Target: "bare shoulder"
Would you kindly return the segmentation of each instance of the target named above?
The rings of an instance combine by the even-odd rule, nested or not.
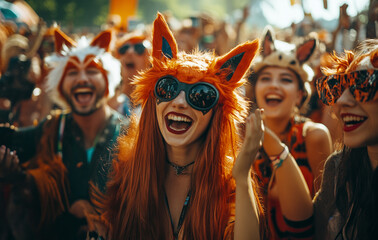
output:
[[[330,133],[327,127],[324,125],[320,123],[316,123],[311,121],[307,121],[304,125],[303,132],[305,139],[306,137],[306,143],[307,141],[311,142],[315,142],[330,141]]]

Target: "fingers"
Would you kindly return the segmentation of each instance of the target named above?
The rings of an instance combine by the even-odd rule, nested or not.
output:
[[[0,163],[1,165],[3,161],[4,163],[4,159],[6,158],[6,148],[3,144],[0,148]]]
[[[250,115],[247,119],[247,127],[246,125],[247,131],[252,131],[250,130],[260,131],[260,130],[264,131],[265,127],[264,128],[263,117],[263,109],[256,109],[254,113],[250,114]],[[253,129],[253,130],[251,129],[252,127]],[[249,125],[251,126],[248,126]]]
[[[257,129],[261,129],[262,124],[263,126],[262,119],[262,110],[258,109],[256,109],[254,115],[255,113],[255,121]]]
[[[2,165],[4,169],[11,170],[18,166],[19,161],[18,156],[17,156],[15,151],[12,151],[8,148],[2,145],[0,148],[0,165]]]
[[[0,177],[5,177],[10,176],[20,170],[21,170],[19,164],[19,159],[15,151],[11,151],[8,147],[7,149],[3,144],[0,148]]]

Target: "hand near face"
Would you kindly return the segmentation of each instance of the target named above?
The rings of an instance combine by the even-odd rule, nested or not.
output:
[[[233,170],[233,175],[236,180],[239,177],[244,177],[248,176],[251,166],[255,159],[255,157],[262,144],[264,136],[265,127],[262,118],[262,110],[258,109],[246,119],[246,125],[245,136],[243,145],[234,165]]]
[[[10,151],[10,149],[5,147],[3,144],[0,148],[0,178],[9,179],[17,175],[22,171],[20,166],[19,165],[19,160],[17,155],[15,151]]]

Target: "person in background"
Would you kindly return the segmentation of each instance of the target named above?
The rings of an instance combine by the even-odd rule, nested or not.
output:
[[[151,42],[147,39],[146,35],[137,32],[133,32],[125,35],[117,40],[114,51],[113,55],[119,60],[121,64],[121,68],[122,82],[116,92],[115,96],[109,100],[108,104],[123,115],[130,116],[134,110],[137,106],[132,102],[130,97],[134,87],[131,83],[133,79],[140,71],[144,70],[150,66],[149,60],[151,48],[152,47]]]
[[[40,90],[40,84],[42,77],[42,62],[36,52],[40,47],[42,40],[47,28],[44,22],[40,20],[37,29],[26,36],[17,33],[8,37],[1,52],[1,60],[3,69],[3,75],[0,79],[0,122],[9,122],[16,126],[21,127],[31,126],[46,117],[51,109],[51,105],[48,98]],[[38,100],[42,101],[45,103],[38,102]],[[36,87],[39,90],[37,94]]]
[[[106,104],[107,98],[113,95],[115,87],[120,81],[120,63],[108,52],[112,37],[111,32],[107,31],[102,32],[91,41],[83,37],[77,43],[57,28],[54,32],[55,42],[55,52],[45,60],[51,68],[47,78],[47,91],[55,102],[64,110],[52,114],[35,127],[21,128],[17,129],[3,124],[0,128],[0,164],[0,180],[11,182],[13,186],[7,212],[7,217],[14,239],[86,239],[88,219],[91,214],[96,215],[90,196],[90,185],[96,186],[100,191],[105,191],[108,172],[111,166],[112,147],[123,128],[127,126],[127,120]]]
[[[246,86],[246,94],[260,108],[264,108],[264,123],[274,137],[276,143],[272,144],[264,139],[263,147],[258,155],[253,167],[257,175],[262,192],[269,227],[271,231],[270,239],[295,239],[301,236],[305,239],[310,239],[313,233],[312,216],[312,206],[310,211],[299,210],[301,205],[306,210],[308,206],[308,199],[312,199],[319,186],[319,179],[324,161],[328,157],[332,150],[331,140],[328,129],[323,125],[314,122],[301,116],[300,110],[306,106],[311,94],[311,89],[309,83],[312,79],[312,69],[305,63],[312,55],[317,45],[317,38],[310,38],[297,46],[276,40],[272,27],[266,27],[262,43],[262,58],[253,65],[249,80],[250,84]],[[298,167],[303,175],[295,185],[289,184],[293,191],[292,195],[283,194],[284,189],[288,188],[287,179],[291,177],[291,172]],[[288,159],[293,161],[290,167],[282,167],[281,156],[287,149],[290,153]],[[307,188],[308,195],[301,196],[295,191],[302,191]],[[277,149],[281,144],[285,150],[280,155]]]
[[[333,67],[323,69],[325,76],[317,80],[317,90],[323,103],[332,106],[339,119],[343,122],[343,146],[332,154],[328,159],[324,168],[321,188],[314,199],[315,221],[315,227],[316,239],[322,240],[327,239],[378,239],[378,233],[378,130],[377,126],[378,118],[378,96],[377,92],[378,86],[378,39],[370,39],[362,42],[353,50],[346,50],[343,55],[332,54]]]

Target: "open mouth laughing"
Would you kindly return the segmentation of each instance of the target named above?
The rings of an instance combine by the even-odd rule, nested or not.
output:
[[[183,114],[171,112],[165,116],[165,120],[166,126],[169,132],[176,134],[182,134],[188,131],[192,125],[193,121],[189,116]]]
[[[272,106],[272,107],[277,105],[281,103],[283,101],[283,97],[281,95],[274,93],[270,93],[265,95],[265,101],[268,106]]]
[[[341,113],[341,118],[344,123],[344,131],[347,132],[353,131],[363,124],[364,121],[366,121],[367,117],[348,113],[343,113],[342,115]]]
[[[82,87],[74,89],[73,94],[76,102],[77,102],[81,105],[86,105],[90,103],[93,98],[94,94],[95,96],[93,89],[89,87]]]
[[[125,63],[126,70],[127,69],[135,69],[135,65],[134,62],[127,62],[129,63]]]

